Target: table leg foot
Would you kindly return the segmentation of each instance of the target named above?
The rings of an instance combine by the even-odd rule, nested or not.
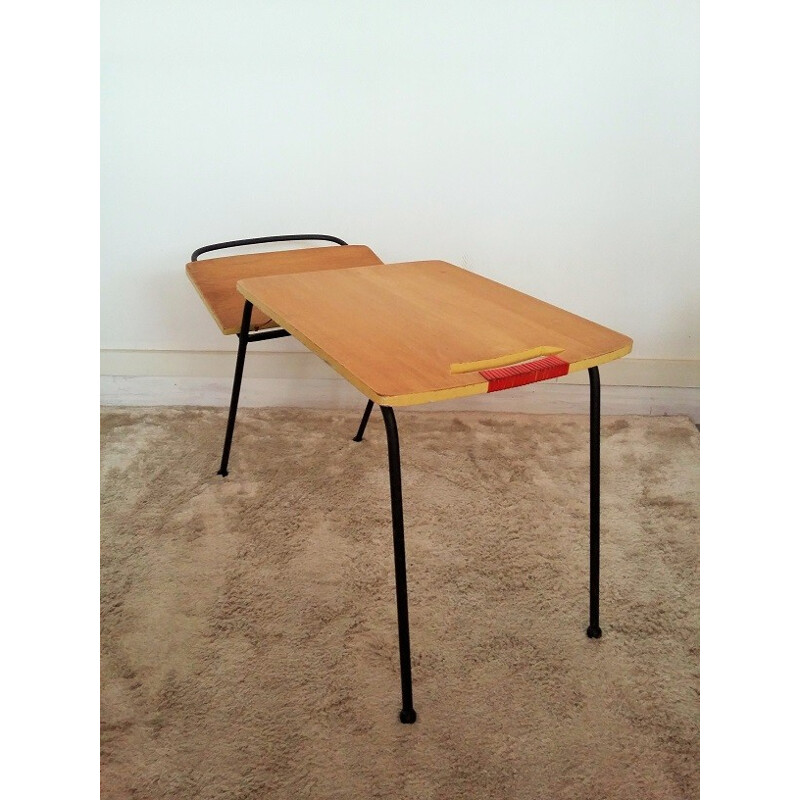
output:
[[[219,475],[223,477],[225,477],[229,474],[227,470],[220,469],[217,471],[217,475]]]
[[[374,404],[372,400],[368,400],[361,422],[356,435],[353,439],[354,442],[361,442]]]
[[[587,629],[587,636],[590,638],[600,638],[602,635],[602,629],[598,626],[594,627],[590,625]]]
[[[413,724],[416,720],[417,716],[415,711],[413,708],[409,710],[401,710],[399,713],[399,717],[400,721],[404,724]]]

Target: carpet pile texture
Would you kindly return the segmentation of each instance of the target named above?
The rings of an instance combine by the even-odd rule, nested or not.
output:
[[[416,725],[402,725],[397,718],[400,696],[386,438],[380,414],[374,415],[363,443],[352,442],[361,414],[289,409],[242,409],[227,478],[216,476],[226,417],[223,408],[181,408],[101,410],[101,781],[103,798],[348,798],[540,798],[549,800],[695,798],[699,793],[699,432],[686,417],[607,417],[602,421],[601,640],[588,640],[588,420],[580,417],[397,411],[402,460]]]

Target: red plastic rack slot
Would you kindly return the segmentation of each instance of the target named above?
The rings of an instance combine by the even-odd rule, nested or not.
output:
[[[525,363],[479,371],[481,375],[488,381],[488,393],[566,375],[569,369],[569,363],[556,356],[548,356]]]

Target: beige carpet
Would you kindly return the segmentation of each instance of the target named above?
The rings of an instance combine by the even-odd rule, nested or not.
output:
[[[362,444],[351,442],[360,414],[298,410],[242,410],[227,479],[215,475],[227,412],[220,409],[105,409],[102,414],[102,782],[104,798],[526,798],[594,800],[698,797],[699,772],[698,432],[687,418],[603,418],[601,641],[586,638],[588,607],[588,423],[585,418],[397,411],[403,466],[416,725],[402,726],[396,717],[400,698],[386,441],[380,414],[375,415]]]

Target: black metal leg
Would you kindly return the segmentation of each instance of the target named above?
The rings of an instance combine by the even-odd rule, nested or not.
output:
[[[227,468],[233,436],[244,364],[248,340],[253,304],[249,301],[245,301],[240,332],[236,364],[226,433],[221,463],[218,474],[226,477],[228,473]]]
[[[405,555],[400,453],[397,427],[392,407],[380,406],[386,428],[388,448],[394,551],[399,646],[402,698],[402,708],[399,715],[401,722],[408,724],[415,723],[416,713],[413,707],[411,666]]]
[[[370,398],[367,403],[358,431],[353,441],[358,442],[362,441],[365,430],[374,404]]]
[[[599,371],[597,367],[588,369],[590,382],[590,563],[590,583],[589,624],[586,634],[591,638],[600,638],[602,633],[599,623],[599,584],[600,562],[600,388]]]

